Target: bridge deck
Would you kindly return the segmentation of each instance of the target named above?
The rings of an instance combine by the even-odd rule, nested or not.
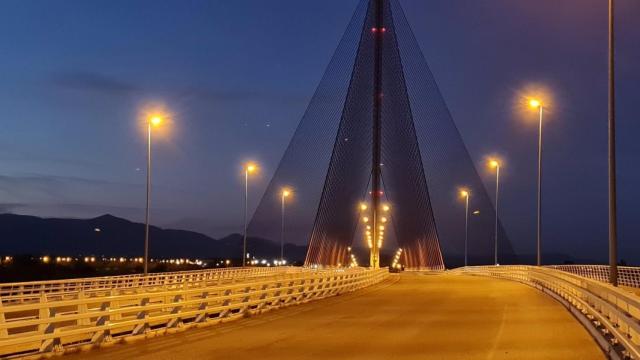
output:
[[[94,359],[211,359],[215,358],[252,359],[317,359],[321,358],[388,359],[603,359],[604,355],[586,331],[563,306],[540,292],[525,285],[509,281],[458,275],[423,275],[406,273],[371,288],[347,295],[271,312],[252,318],[121,345],[70,355],[70,359],[86,357]]]

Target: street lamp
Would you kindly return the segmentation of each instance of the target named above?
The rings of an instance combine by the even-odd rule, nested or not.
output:
[[[282,219],[281,226],[281,258],[280,256],[281,264],[284,259],[284,250],[285,228],[285,199],[289,196],[291,195],[291,190],[287,189],[288,188],[284,188],[282,189],[281,198],[281,221]]]
[[[244,234],[243,243],[242,264],[243,268],[246,266],[247,248],[247,239],[248,217],[248,184],[249,174],[253,173],[257,170],[257,166],[254,162],[250,162],[245,165],[245,186],[244,223]]]
[[[534,99],[529,99],[529,105],[530,107],[538,110],[539,114],[539,125],[538,148],[538,166],[537,189],[537,246],[536,250],[537,258],[536,264],[541,267],[541,216],[542,194],[541,190],[542,182],[542,135],[543,113],[543,105],[540,100]]]
[[[149,242],[149,211],[150,205],[151,183],[151,142],[152,128],[160,126],[163,121],[163,117],[159,115],[152,115],[147,120],[147,137],[148,141],[147,146],[147,165],[146,188],[146,200],[145,223],[144,257],[144,276],[148,275]]]
[[[461,190],[460,192],[460,196],[464,198],[465,198],[465,232],[464,255],[464,266],[467,267],[468,263],[468,228],[469,202],[469,198],[470,194],[468,190]]]
[[[608,46],[608,65],[609,69],[608,80],[608,181],[609,219],[608,223],[609,227],[609,263],[610,267],[609,280],[613,286],[618,286],[617,249],[617,199],[616,162],[616,142],[615,111],[615,35],[614,11],[615,9],[614,0],[609,0],[608,13],[609,17]]]
[[[496,180],[495,203],[495,217],[494,240],[494,259],[495,265],[498,265],[498,214],[499,206],[498,202],[499,198],[499,183],[500,165],[499,161],[494,159],[489,161],[489,166],[496,169]]]

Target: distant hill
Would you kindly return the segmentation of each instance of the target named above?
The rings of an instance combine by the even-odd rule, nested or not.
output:
[[[84,255],[127,256],[139,256],[143,253],[144,233],[144,224],[133,222],[107,214],[93,219],[77,219],[43,218],[33,216],[9,214],[0,214],[0,254],[65,255],[71,256]],[[233,258],[241,258],[243,237],[239,234],[233,234],[217,240],[203,234],[191,231],[159,228],[155,226],[150,226],[150,257]],[[275,259],[279,257],[280,251],[279,243],[264,239],[249,237],[248,242],[248,252],[259,258]],[[292,261],[303,261],[307,247],[291,244],[285,244],[285,257]]]

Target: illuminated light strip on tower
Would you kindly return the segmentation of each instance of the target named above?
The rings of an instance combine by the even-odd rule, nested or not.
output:
[[[402,253],[402,248],[399,248],[396,252],[392,262],[391,268],[399,268],[402,266],[400,262],[400,257]]]
[[[356,258],[354,254],[352,252],[350,255],[350,267],[358,267],[358,263]]]

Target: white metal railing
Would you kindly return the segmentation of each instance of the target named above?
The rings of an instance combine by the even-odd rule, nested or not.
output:
[[[39,301],[44,293],[49,300],[60,299],[71,296],[80,291],[107,289],[124,289],[129,288],[138,291],[159,286],[187,286],[194,285],[198,286],[200,282],[215,282],[260,276],[267,276],[271,274],[279,273],[286,269],[286,271],[298,271],[299,268],[291,267],[253,267],[251,268],[228,268],[158,273],[153,273],[146,276],[142,274],[57,280],[9,283],[0,283],[0,301],[5,304],[19,302]]]
[[[455,269],[451,273],[459,273],[488,276],[518,281],[537,288],[551,295],[566,305],[587,328],[598,342],[605,352],[612,358],[625,358],[640,359],[640,297],[634,293],[622,288],[618,288],[598,280],[551,267],[519,266],[475,266]]]
[[[98,345],[129,337],[143,337],[149,333],[162,333],[174,328],[183,328],[216,322],[293,304],[301,303],[359,289],[384,280],[388,275],[387,269],[371,270],[362,268],[317,270],[305,268],[278,268],[266,276],[245,278],[241,281],[212,284],[206,281],[195,281],[189,286],[147,286],[144,291],[131,291],[131,287],[111,288],[85,288],[77,291],[72,295],[50,299],[49,293],[43,292],[39,301],[0,303],[0,357],[14,355],[56,352],[62,352],[69,347],[83,345]]]
[[[604,282],[609,282],[609,271],[610,267],[607,265],[550,265],[545,267],[553,268],[578,275],[588,278]],[[637,288],[640,288],[640,267],[620,266],[618,268],[618,279],[619,285]]]

